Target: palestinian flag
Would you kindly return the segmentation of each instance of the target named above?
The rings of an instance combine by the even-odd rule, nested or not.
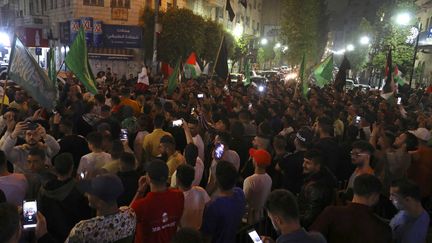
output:
[[[201,74],[201,70],[199,64],[198,65],[196,54],[193,52],[192,52],[187,60],[185,65],[184,68],[184,74],[186,78],[196,78],[200,76]]]
[[[387,56],[387,60],[385,69],[386,77],[384,85],[382,89],[382,92],[381,97],[388,101],[389,102],[394,103],[393,101],[394,99],[395,85],[393,73],[391,70],[393,70],[392,57],[392,50],[390,49]]]
[[[399,70],[397,64],[394,69],[394,81],[400,86],[405,86],[403,85],[407,84],[406,80],[402,78],[403,73]]]

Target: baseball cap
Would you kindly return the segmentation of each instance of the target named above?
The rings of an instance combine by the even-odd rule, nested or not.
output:
[[[313,139],[313,134],[312,130],[308,127],[304,127],[300,128],[296,135],[296,138],[300,140],[303,144],[311,144],[311,143]]]
[[[169,172],[168,167],[164,161],[160,160],[153,160],[148,163],[146,167],[146,171],[148,175],[152,180],[160,182],[165,182],[168,180],[168,176]]]
[[[117,176],[112,174],[103,174],[88,180],[83,180],[78,182],[77,187],[81,192],[90,194],[95,196],[106,202],[111,202],[116,201],[119,196],[123,193],[124,189],[121,179]]]
[[[254,149],[252,147],[249,151],[249,154],[254,160],[258,166],[267,166],[271,164],[271,156],[266,150],[260,149]]]
[[[419,139],[428,142],[430,139],[431,141],[431,135],[430,131],[425,128],[418,128],[418,129],[410,131],[408,132],[410,133],[417,137]]]

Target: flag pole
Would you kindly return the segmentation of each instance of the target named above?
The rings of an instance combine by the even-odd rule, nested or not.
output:
[[[61,65],[58,71],[57,70],[56,78],[58,76],[61,71],[61,70],[65,63],[65,60],[63,60]]]
[[[212,71],[210,78],[212,79],[213,76],[215,72],[216,66],[220,53],[223,43],[225,36],[224,30],[222,30],[222,36],[221,40],[216,57],[216,59],[213,66]],[[230,0],[226,0],[224,6],[223,11],[224,9],[223,22],[225,25],[225,17],[227,13],[226,14],[227,1],[231,1]]]

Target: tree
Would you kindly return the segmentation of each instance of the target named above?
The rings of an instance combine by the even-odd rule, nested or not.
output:
[[[356,48],[352,51],[347,53],[347,57],[350,62],[352,71],[355,72],[353,76],[357,76],[355,74],[363,70],[365,66],[368,59],[370,48],[369,44],[365,45],[356,45]],[[371,38],[374,34],[373,28],[369,22],[369,21],[364,18],[360,22],[358,27],[354,34],[349,39],[351,43],[358,43],[361,38],[365,36]]]
[[[191,10],[185,9],[170,8],[164,15],[161,22],[162,24],[162,30],[158,44],[158,54],[159,60],[169,63],[173,66],[180,59],[185,60],[191,52],[201,53],[204,48],[204,38],[208,38],[205,35],[204,20],[201,16],[195,15]]]
[[[155,25],[154,18],[154,10],[146,7],[142,12],[140,16],[140,24],[143,28],[143,36],[146,36],[143,39],[145,58],[145,59],[149,60],[152,58],[153,52],[153,45],[154,25]],[[164,13],[163,12],[159,12],[159,17],[162,18]]]
[[[266,45],[259,48],[258,53],[258,60],[257,60],[261,68],[266,68],[267,66],[266,64],[269,62],[270,67],[272,64],[271,62],[276,58],[276,54],[274,49],[275,43],[276,42],[271,42]]]
[[[205,36],[204,41],[204,47],[199,55],[201,59],[207,62],[214,62],[216,58],[217,52],[219,48],[222,35],[223,31],[223,29],[221,25],[210,20],[206,20],[204,23],[204,32]]]
[[[289,48],[286,55],[289,64],[299,64],[302,58],[303,54],[306,54],[309,66],[316,64],[321,60],[327,41],[328,29],[328,21],[326,1],[324,0],[284,0],[284,17],[282,25],[282,37],[284,42],[288,44]]]
[[[412,62],[414,50],[414,43],[407,43],[407,38],[410,34],[411,29],[415,23],[411,23],[411,25],[405,26],[398,25],[395,20],[395,16],[402,11],[414,13],[417,11],[417,7],[413,1],[407,0],[400,0],[394,5],[384,5],[378,12],[378,16],[380,16],[382,21],[377,21],[374,27],[377,38],[373,45],[373,53],[371,62],[371,66],[376,70],[383,72],[386,64],[386,58],[389,48],[392,48],[392,59],[394,65],[398,65],[399,70],[403,73],[408,74],[412,72]]]

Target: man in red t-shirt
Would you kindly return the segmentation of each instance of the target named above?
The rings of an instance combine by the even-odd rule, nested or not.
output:
[[[170,242],[176,231],[182,215],[184,206],[184,197],[182,192],[178,190],[168,188],[166,183],[168,179],[168,168],[165,162],[157,160],[149,163],[146,169],[147,173],[146,176],[141,177],[139,181],[139,186],[134,199],[131,204],[131,208],[136,212],[137,224],[135,239],[135,243],[149,242],[156,243],[166,243]],[[145,191],[150,187],[150,191],[145,197],[144,195]]]

